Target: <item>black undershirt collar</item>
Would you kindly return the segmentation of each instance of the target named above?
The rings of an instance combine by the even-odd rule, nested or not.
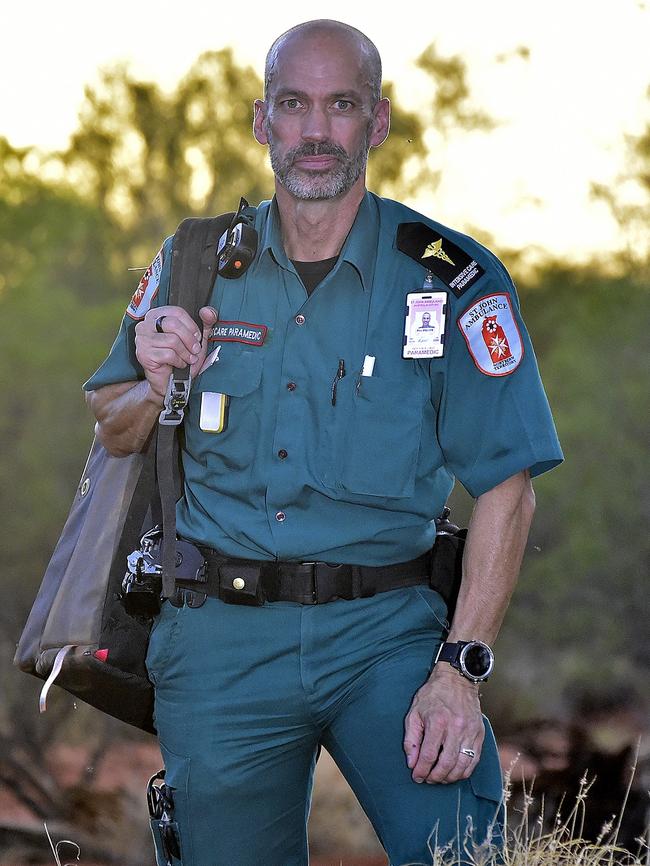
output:
[[[318,285],[329,273],[334,267],[338,259],[338,255],[324,260],[303,262],[304,261],[291,260],[309,296]]]

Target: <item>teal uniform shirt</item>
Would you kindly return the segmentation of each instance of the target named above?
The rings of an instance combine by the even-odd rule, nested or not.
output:
[[[260,242],[255,261],[241,279],[216,281],[211,301],[224,325],[208,348],[218,358],[194,380],[186,416],[183,458],[186,487],[177,512],[179,534],[235,557],[380,565],[408,561],[430,548],[435,536],[434,518],[440,515],[456,477],[475,498],[524,468],[535,476],[561,463],[562,455],[530,341],[520,316],[515,287],[500,261],[474,240],[441,226],[407,207],[367,192],[335,266],[309,297],[282,244],[276,200],[260,204],[255,220]],[[427,268],[396,248],[397,225],[407,222],[424,222],[473,258],[485,273],[458,297],[436,276],[431,289],[447,293],[444,354],[438,358],[402,359],[406,293],[421,292]],[[83,387],[88,390],[145,377],[135,357],[134,330],[139,310],[132,303],[108,358]],[[220,433],[200,430],[200,410],[204,393],[229,395],[228,423]],[[166,241],[156,261],[161,280],[151,306],[165,305],[169,285],[171,240]],[[376,358],[371,376],[361,376],[365,356]],[[504,343],[495,356],[486,349],[488,337]],[[492,364],[500,351],[506,360]]]

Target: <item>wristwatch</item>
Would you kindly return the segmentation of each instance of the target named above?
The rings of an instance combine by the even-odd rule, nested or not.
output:
[[[494,668],[494,654],[492,650],[485,642],[475,640],[441,644],[435,662],[443,661],[448,663],[457,670],[461,675],[475,683],[487,680]]]

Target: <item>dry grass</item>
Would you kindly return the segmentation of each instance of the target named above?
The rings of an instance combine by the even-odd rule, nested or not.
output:
[[[636,838],[637,848],[633,853],[621,847],[617,841],[625,808],[637,766],[636,758],[631,771],[626,794],[618,816],[613,814],[595,841],[585,841],[582,836],[589,792],[592,782],[583,776],[575,802],[571,804],[566,817],[562,817],[563,803],[554,816],[550,831],[544,812],[544,804],[535,804],[533,784],[529,790],[524,790],[521,807],[514,808],[511,803],[510,769],[505,778],[505,846],[490,845],[490,840],[478,847],[471,842],[471,832],[465,834],[466,840],[461,853],[450,854],[449,850],[439,848],[430,840],[431,861],[426,864],[417,863],[401,864],[401,866],[650,866],[650,802],[644,837]]]
[[[637,850],[632,852],[621,847],[617,841],[623,816],[637,766],[636,758],[630,774],[627,790],[618,815],[612,815],[595,841],[586,841],[582,837],[590,787],[594,783],[583,776],[575,801],[567,807],[566,817],[562,817],[563,803],[552,818],[550,830],[543,802],[538,802],[534,794],[534,782],[514,804],[510,782],[513,766],[505,775],[505,847],[487,842],[479,847],[471,842],[471,828],[465,833],[466,841],[461,852],[451,853],[449,849],[437,846],[433,837],[429,840],[431,859],[426,863],[404,863],[399,866],[650,866],[650,825],[646,821],[645,836],[637,839]],[[56,866],[81,866],[84,860],[77,860],[68,853],[69,859],[60,859],[48,832],[48,837]],[[345,858],[339,860],[339,866],[345,866],[349,861]],[[650,821],[650,809],[647,814]]]

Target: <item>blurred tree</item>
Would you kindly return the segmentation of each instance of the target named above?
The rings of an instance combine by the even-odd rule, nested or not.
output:
[[[467,66],[458,55],[443,58],[433,42],[420,56],[417,61],[417,66],[431,78],[434,86],[432,100],[430,105],[431,115],[429,126],[442,135],[448,135],[452,130],[473,131],[490,131],[496,125],[494,119],[482,110],[472,106],[470,89],[467,78]]]
[[[399,99],[395,97],[395,88],[391,82],[384,82],[382,92],[391,102],[391,124],[389,137],[380,147],[372,150],[369,157],[368,186],[379,195],[404,200],[415,196],[425,185],[432,193],[438,183],[440,177],[428,167],[428,149],[425,142],[426,119],[418,114],[405,111],[399,107]]]
[[[233,209],[243,193],[253,202],[263,197],[270,184],[270,173],[260,156],[262,152],[251,135],[251,105],[262,87],[253,69],[237,66],[230,48],[203,54],[171,93],[164,93],[158,85],[133,79],[123,65],[104,71],[97,86],[87,88],[78,131],[73,135],[69,149],[61,155],[69,177],[76,180],[85,197],[126,229],[132,251],[144,240],[143,263],[149,262],[151,247],[173,231],[180,220],[189,214],[200,216]]]
[[[239,67],[230,48],[219,51],[202,54],[173,92],[165,93],[155,84],[134,80],[123,65],[104,71],[97,86],[87,88],[79,126],[67,151],[58,155],[69,178],[84,197],[126,230],[123,237],[132,258],[146,265],[156,244],[188,214],[203,216],[235,208],[242,193],[252,204],[271,196],[274,182],[263,150],[252,136],[252,103],[262,92],[262,83],[251,67]],[[424,120],[394,104],[391,137],[372,157],[373,188],[381,194],[412,195],[427,176]],[[394,93],[391,82],[384,87],[388,97]]]
[[[80,384],[109,345],[124,303],[115,299],[117,281],[111,267],[110,249],[117,231],[100,211],[80,198],[66,183],[44,183],[30,172],[37,156],[28,148],[17,150],[0,138],[0,346],[0,392],[3,396],[0,414],[0,546],[3,556],[3,587],[0,622],[0,781],[38,817],[69,820],[73,814],[73,803],[60,790],[43,757],[58,739],[68,736],[81,715],[88,727],[88,715],[72,712],[72,700],[55,701],[45,718],[38,715],[38,684],[11,669],[11,661],[20,630],[70,504],[92,437],[93,422],[84,404]],[[106,721],[95,718],[91,724],[103,749],[100,732],[106,730]]]
[[[520,582],[499,643],[507,669],[499,682],[527,699],[526,713],[560,713],[580,688],[603,696],[616,685],[641,699],[650,684],[650,652],[644,636],[650,611],[647,596],[647,569],[650,556],[650,501],[646,470],[648,398],[646,363],[648,343],[647,331],[650,309],[647,287],[634,275],[620,278],[605,275],[595,266],[579,268],[549,263],[522,290],[522,307],[533,339],[566,459],[564,465],[534,482],[541,505],[535,517]]]
[[[0,177],[0,260],[3,266],[0,281],[0,386],[3,396],[0,425],[3,446],[0,461],[0,545],[3,551],[4,582],[15,587],[18,594],[32,588],[24,574],[38,574],[57,534],[82,467],[92,427],[80,390],[80,383],[110,339],[115,325],[108,325],[101,301],[114,293],[115,285],[103,239],[112,232],[103,215],[65,186],[49,186],[18,170],[28,156],[0,140],[4,168]],[[114,306],[110,314],[117,318],[119,307]]]
[[[639,266],[646,278],[650,275],[650,238],[648,234],[648,226],[650,222],[650,120],[639,135],[626,135],[627,157],[625,168],[611,184],[593,183],[591,188],[593,196],[606,204],[623,232],[627,243],[627,248],[622,258],[623,268],[639,273]],[[648,98],[650,101],[650,87],[648,87]]]

